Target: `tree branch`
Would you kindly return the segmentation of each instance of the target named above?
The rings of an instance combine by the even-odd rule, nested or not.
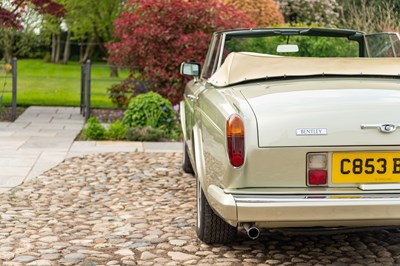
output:
[[[16,13],[16,12],[22,5],[26,0],[20,0],[19,3],[16,4],[15,7],[11,12],[12,13]]]

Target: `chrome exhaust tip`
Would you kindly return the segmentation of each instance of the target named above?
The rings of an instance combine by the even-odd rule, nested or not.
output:
[[[243,226],[247,233],[247,235],[250,239],[254,240],[258,238],[260,236],[260,232],[259,228],[255,227],[254,224],[246,223],[242,225]]]

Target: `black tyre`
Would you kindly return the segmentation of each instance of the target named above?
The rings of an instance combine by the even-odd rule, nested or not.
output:
[[[197,215],[196,232],[199,239],[204,242],[208,244],[226,244],[231,242],[234,240],[237,233],[237,228],[230,225],[217,215],[213,211],[209,204],[198,181],[197,183]]]
[[[189,158],[188,151],[188,149],[186,143],[184,143],[183,160],[182,164],[182,168],[185,173],[194,174],[194,172],[193,167]]]

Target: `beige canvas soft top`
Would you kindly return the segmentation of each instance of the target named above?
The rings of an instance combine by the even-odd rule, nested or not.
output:
[[[210,77],[209,82],[216,87],[223,87],[245,81],[266,78],[289,76],[299,76],[320,75],[324,74],[329,75],[383,75],[396,76],[400,75],[400,59],[394,58],[327,58],[285,57],[254,53],[242,52],[232,52],[226,58],[224,62],[218,70]]]

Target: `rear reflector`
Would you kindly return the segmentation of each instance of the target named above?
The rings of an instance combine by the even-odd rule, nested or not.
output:
[[[307,185],[310,186],[326,186],[328,183],[328,158],[327,153],[311,153],[307,154]]]
[[[231,165],[235,167],[239,167],[243,165],[244,161],[245,154],[244,139],[244,125],[242,119],[238,115],[234,114],[227,120],[226,129],[227,140],[228,154],[230,161]]]
[[[325,154],[310,154],[308,157],[308,168],[311,169],[325,169],[327,164],[327,159]]]
[[[327,171],[325,170],[309,170],[308,173],[308,181],[309,185],[318,186],[327,184]]]

